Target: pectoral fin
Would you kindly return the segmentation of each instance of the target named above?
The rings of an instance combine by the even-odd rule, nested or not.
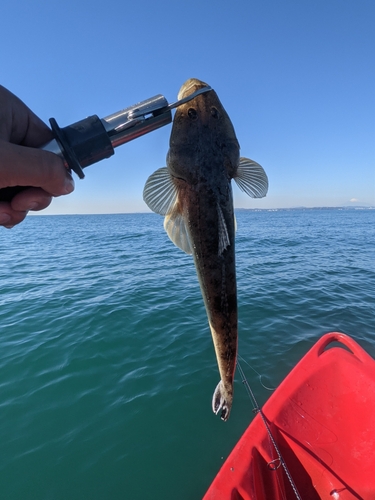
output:
[[[161,215],[165,215],[169,213],[176,202],[177,198],[177,189],[169,172],[166,166],[157,170],[147,179],[143,193],[143,198],[145,202],[152,211]]]
[[[143,193],[143,199],[150,209],[161,215],[165,215],[164,227],[169,237],[175,245],[185,252],[191,255],[192,251],[188,234],[184,219],[178,209],[178,190],[173,181],[173,179],[166,167],[163,167],[154,172],[147,180]]]
[[[240,189],[253,198],[261,198],[267,195],[268,187],[268,178],[263,168],[256,162],[247,158],[241,157],[240,159],[238,168],[234,179]]]
[[[154,212],[161,215],[165,215],[164,224],[164,228],[173,243],[187,253],[192,253],[188,234],[186,228],[185,222],[177,207],[178,190],[174,183],[171,175],[166,166],[155,171],[147,180],[143,192],[143,199],[148,206]]]
[[[164,222],[164,227],[169,237],[175,245],[188,254],[192,254],[192,250],[189,237],[186,226],[185,221],[181,214],[178,211],[177,203],[171,213],[166,215]]]

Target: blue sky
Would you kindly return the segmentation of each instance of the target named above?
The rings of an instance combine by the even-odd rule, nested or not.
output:
[[[235,206],[249,208],[279,208],[301,206],[333,206],[355,203],[375,205],[375,4],[373,0],[235,0],[231,2],[198,0],[187,1],[115,0],[108,2],[77,0],[18,0],[3,0],[0,21],[1,63],[1,83],[20,97],[44,120],[54,117],[62,127],[93,114],[103,117],[159,93],[174,103],[181,84],[192,76],[207,82],[216,90],[234,125],[241,147],[241,154],[259,162],[268,174],[270,185],[268,196],[260,200],[250,199],[234,186]],[[114,156],[86,169],[86,179],[76,181],[76,190],[72,195],[55,200],[46,213],[100,213],[149,211],[141,198],[146,177],[165,164],[171,124],[159,130],[116,149]]]

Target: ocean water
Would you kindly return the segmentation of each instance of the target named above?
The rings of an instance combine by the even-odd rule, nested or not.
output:
[[[119,215],[33,216],[11,231],[1,230],[0,297],[0,498],[10,500],[93,499],[201,499],[220,466],[254,415],[242,381],[236,378],[234,403],[229,421],[224,423],[211,412],[211,397],[219,378],[213,347],[192,259],[172,245],[162,228],[163,218],[154,214],[123,214]],[[375,358],[375,210],[325,210],[237,211],[237,276],[239,311],[239,349],[247,379],[261,404],[288,372],[321,335],[329,331],[341,331],[352,336]]]

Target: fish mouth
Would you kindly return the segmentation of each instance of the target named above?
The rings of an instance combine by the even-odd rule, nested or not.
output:
[[[209,87],[209,85],[204,82],[200,80],[195,78],[191,78],[186,81],[181,87],[177,97],[178,99],[179,100],[184,98],[190,95],[196,91],[200,89],[205,87]]]

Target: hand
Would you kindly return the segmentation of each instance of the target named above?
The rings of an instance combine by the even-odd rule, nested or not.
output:
[[[45,144],[53,138],[52,132],[25,104],[9,91],[0,85],[0,188],[15,186],[31,186],[14,196],[10,202],[0,202],[0,225],[10,228],[24,220],[29,210],[37,211],[46,208],[51,202],[53,197],[68,194],[74,190],[74,182],[63,162],[57,155],[37,148]]]

